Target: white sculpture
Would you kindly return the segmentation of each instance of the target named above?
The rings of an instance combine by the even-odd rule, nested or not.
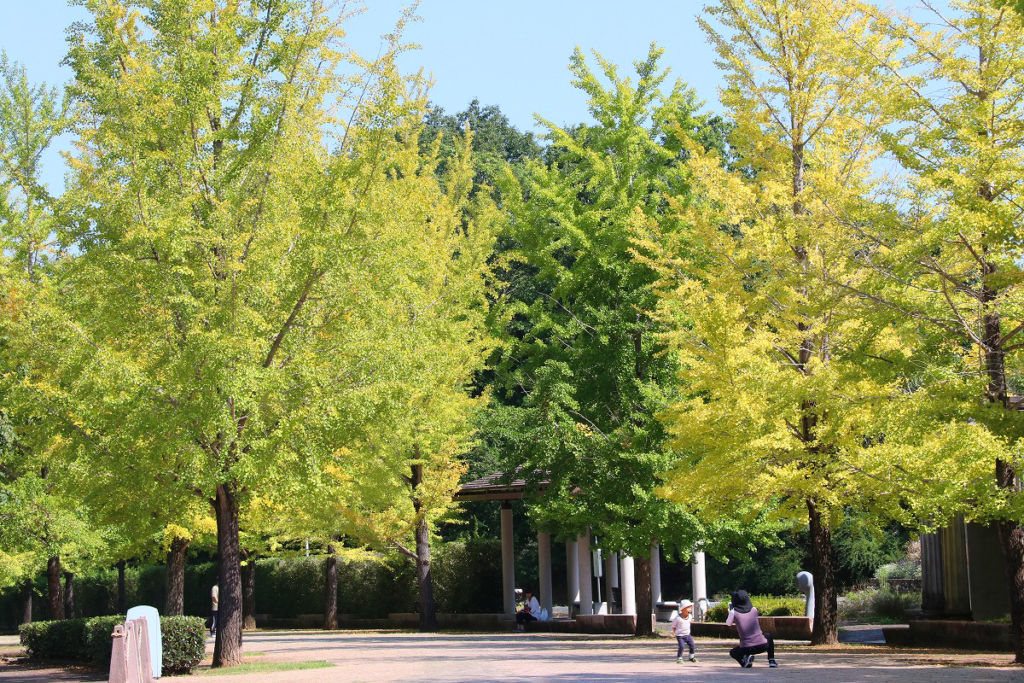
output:
[[[807,617],[813,620],[815,612],[815,602],[813,576],[810,572],[802,571],[796,575],[796,583],[799,590],[804,594],[806,601],[806,608],[805,612]]]
[[[134,606],[127,611],[126,622],[131,621],[142,617],[146,618],[148,634],[149,650],[152,666],[152,678],[158,678],[162,677],[162,638],[159,612],[154,606]]]

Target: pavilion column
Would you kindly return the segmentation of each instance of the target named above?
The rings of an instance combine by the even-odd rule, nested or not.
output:
[[[696,606],[701,598],[707,599],[705,553],[702,551],[695,551],[693,555],[693,559],[691,567],[693,595],[692,600]]]
[[[589,529],[577,538],[577,548],[580,598],[580,615],[592,615],[594,606],[593,596],[590,539]]]
[[[567,604],[571,615],[574,603],[579,602],[579,582],[578,559],[577,542],[571,539],[566,541],[567,592]]]
[[[662,602],[662,590],[660,560],[660,544],[654,543],[651,547],[651,594],[652,602],[651,609],[652,613],[656,613],[658,603]]]
[[[942,613],[945,607],[943,581],[943,563],[941,533],[937,532],[929,532],[920,534],[920,541],[922,564],[922,612],[931,615],[937,615]]]
[[[620,576],[622,607],[622,613],[635,615],[637,614],[636,603],[635,575],[634,558],[626,555],[621,555],[621,569]]]
[[[541,531],[538,535],[538,553],[539,571],[538,580],[539,596],[541,607],[547,610],[549,617],[553,612],[552,571],[550,533]]]
[[[512,514],[511,502],[503,501],[501,509],[501,534],[503,607],[506,614],[515,614],[515,577]]]
[[[965,523],[962,515],[956,515],[941,532],[941,553],[943,561],[942,574],[943,579],[944,611],[947,617],[969,618],[971,610]]]
[[[609,551],[604,558],[605,599],[608,605],[608,614],[614,613],[614,597],[613,588],[617,587],[618,580],[617,571],[617,554]]]

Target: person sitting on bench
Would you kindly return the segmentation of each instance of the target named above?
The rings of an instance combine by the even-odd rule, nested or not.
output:
[[[532,591],[528,589],[524,591],[524,608],[516,613],[517,631],[523,631],[526,622],[538,620],[541,610],[538,600],[533,596]]]

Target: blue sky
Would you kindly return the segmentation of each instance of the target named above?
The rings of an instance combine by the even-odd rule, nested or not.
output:
[[[422,0],[419,13],[424,21],[410,26],[406,36],[422,48],[405,56],[404,66],[412,71],[422,66],[436,79],[431,99],[449,111],[458,111],[475,97],[485,104],[497,104],[519,128],[533,128],[535,112],[557,123],[572,123],[587,119],[585,98],[570,86],[567,65],[574,46],[593,49],[620,66],[623,74],[633,61],[644,57],[652,40],[666,49],[662,63],[672,68],[672,77],[686,80],[710,106],[717,107],[717,88],[721,80],[713,63],[714,57],[694,19],[703,6],[702,0],[634,0],[630,4],[605,0],[517,0],[508,3],[495,0]],[[0,0],[0,47],[13,59],[25,64],[32,79],[57,84],[71,79],[70,71],[59,64],[65,52],[64,31],[72,22],[88,18],[80,7],[68,7],[66,0]],[[364,54],[375,56],[380,43],[379,36],[389,31],[408,0],[366,0],[366,11],[347,26],[353,45]],[[59,184],[62,172],[57,161],[50,161],[45,175],[51,184]]]

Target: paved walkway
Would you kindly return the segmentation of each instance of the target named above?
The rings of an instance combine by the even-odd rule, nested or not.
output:
[[[673,643],[667,638],[652,641],[578,636],[450,634],[431,635],[379,632],[262,632],[245,636],[246,650],[262,662],[325,660],[336,665],[332,668],[259,674],[216,676],[218,683],[240,683],[244,681],[303,683],[313,682],[378,683],[459,683],[488,681],[590,683],[705,681],[748,681],[765,680],[810,683],[835,683],[986,682],[1024,681],[1024,669],[1009,668],[1009,655],[951,655],[941,651],[894,651],[878,646],[853,645],[824,650],[782,643],[778,651],[779,669],[769,669],[764,656],[758,656],[754,669],[742,670],[727,655],[731,642],[698,640],[699,664],[675,664]],[[11,665],[0,665],[0,683],[104,680],[81,673],[27,669]],[[992,663],[1003,665],[996,667],[977,666]]]

